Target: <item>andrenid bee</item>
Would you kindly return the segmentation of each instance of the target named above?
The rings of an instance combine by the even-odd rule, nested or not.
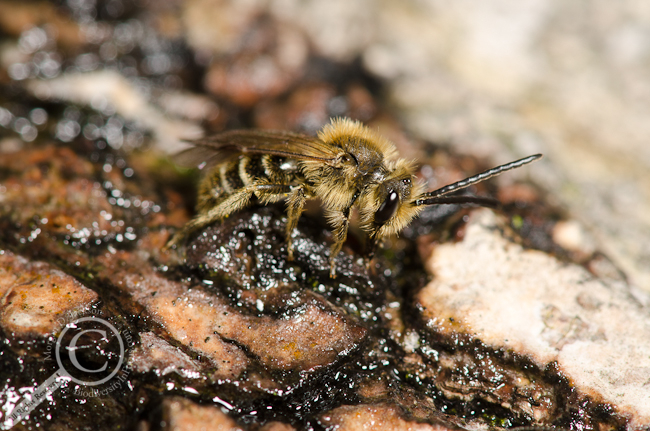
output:
[[[543,156],[537,154],[500,166],[430,192],[424,192],[423,186],[415,182],[414,167],[397,155],[394,145],[385,138],[358,122],[343,118],[336,118],[323,128],[316,137],[280,131],[237,130],[220,133],[193,143],[193,147],[179,154],[181,159],[199,161],[209,168],[199,187],[197,213],[169,242],[168,247],[176,245],[189,234],[246,207],[254,196],[264,204],[286,199],[287,209],[286,238],[289,261],[293,258],[292,233],[308,199],[316,197],[321,198],[326,216],[333,229],[334,243],[331,247],[330,261],[331,265],[330,276],[336,277],[335,259],[347,237],[351,209],[356,205],[358,209],[360,226],[368,235],[367,255],[371,257],[377,244],[382,238],[399,232],[417,216],[425,205],[471,203],[484,204],[494,201],[473,196],[447,196],[453,193],[506,171],[528,164]]]

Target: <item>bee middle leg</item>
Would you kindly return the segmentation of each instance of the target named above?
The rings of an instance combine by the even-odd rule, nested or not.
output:
[[[288,260],[293,260],[293,250],[292,233],[296,227],[299,219],[304,209],[307,198],[306,189],[305,185],[301,185],[293,188],[287,199],[287,205],[288,209],[286,231],[286,239],[288,256]]]
[[[333,226],[333,230],[332,231],[334,239],[334,243],[330,250],[330,278],[336,278],[336,270],[335,257],[340,251],[347,237],[349,222],[350,208],[344,209],[346,210],[332,212],[328,214],[328,218]]]

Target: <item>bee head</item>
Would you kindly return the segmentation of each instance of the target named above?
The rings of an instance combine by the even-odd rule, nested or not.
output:
[[[391,220],[396,214],[403,201],[407,201],[411,193],[411,178],[403,178],[401,179],[393,179],[379,184],[375,192],[376,202],[380,204],[374,213],[373,222],[374,226],[382,226]]]
[[[364,196],[360,197],[359,208],[361,226],[373,237],[380,238],[398,232],[408,224],[419,211],[418,207],[411,205],[414,188],[417,193],[420,187],[415,184],[411,169],[405,164],[400,164],[385,178],[381,181],[370,185]]]

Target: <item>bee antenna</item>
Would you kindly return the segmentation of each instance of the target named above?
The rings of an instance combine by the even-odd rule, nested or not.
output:
[[[485,205],[488,200],[482,198],[466,196],[450,197],[441,198],[451,193],[481,182],[506,171],[518,168],[541,158],[542,154],[535,154],[488,170],[473,176],[435,190],[431,192],[424,193],[417,197],[412,204],[416,206],[437,204],[458,203],[474,203],[487,206],[495,206],[493,202],[491,205]]]
[[[493,208],[497,208],[501,206],[501,203],[496,199],[473,196],[443,196],[443,197],[420,199],[415,202],[421,202],[416,205],[429,205],[452,204],[470,204]]]

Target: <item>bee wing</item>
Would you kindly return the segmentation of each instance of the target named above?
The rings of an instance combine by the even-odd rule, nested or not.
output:
[[[211,166],[242,154],[269,154],[301,160],[311,160],[318,161],[328,164],[333,163],[340,152],[336,147],[326,144],[318,138],[291,132],[276,131],[235,130],[221,133],[192,142],[192,147],[179,153],[175,158],[176,163],[186,166]]]

